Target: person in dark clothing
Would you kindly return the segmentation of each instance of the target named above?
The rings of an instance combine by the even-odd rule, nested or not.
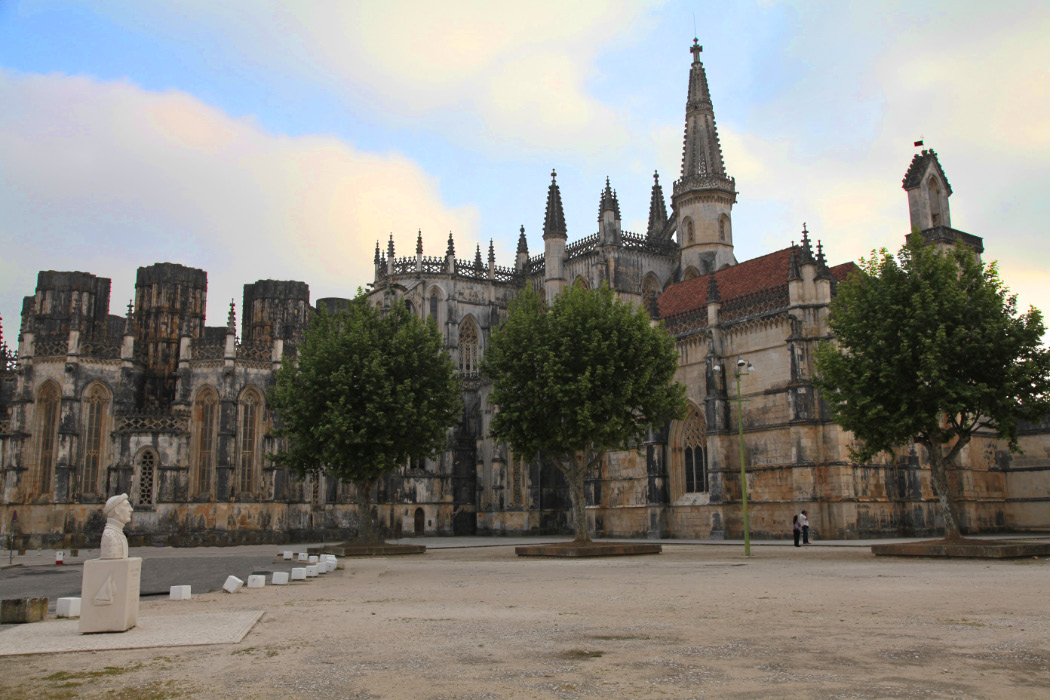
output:
[[[799,522],[799,517],[797,514],[793,516],[793,527],[794,547],[800,547],[801,526]]]

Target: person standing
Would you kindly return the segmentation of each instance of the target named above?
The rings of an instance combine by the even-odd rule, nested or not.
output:
[[[800,543],[801,527],[799,520],[799,516],[797,514],[793,516],[793,527],[794,547],[800,547]]]
[[[800,515],[798,516],[799,524],[801,528],[802,538],[802,544],[809,545],[809,523],[806,510],[802,510]]]

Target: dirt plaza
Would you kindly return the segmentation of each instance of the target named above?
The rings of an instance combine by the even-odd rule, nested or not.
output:
[[[664,543],[663,554],[635,557],[566,560],[518,558],[512,545],[438,548],[419,556],[343,560],[344,570],[292,586],[198,594],[189,602],[143,597],[139,618],[260,610],[264,615],[240,643],[12,656],[0,657],[0,698],[137,700],[236,698],[278,699],[361,698],[485,699],[512,698],[1048,698],[1050,692],[1050,566],[1046,559],[994,561],[875,558],[866,547],[822,544],[797,549],[785,543],[753,543],[753,557],[744,558],[741,544]],[[6,627],[0,636],[19,634],[18,627]]]

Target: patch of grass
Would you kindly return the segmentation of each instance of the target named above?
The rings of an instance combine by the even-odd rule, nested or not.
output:
[[[91,679],[103,677],[120,675],[137,670],[143,666],[140,662],[126,666],[107,666],[100,670],[75,672],[58,671],[42,679],[46,681],[65,681]]]
[[[132,686],[110,691],[103,696],[107,700],[175,700],[186,695],[187,691],[179,687],[174,681],[161,682],[155,681],[141,686]]]

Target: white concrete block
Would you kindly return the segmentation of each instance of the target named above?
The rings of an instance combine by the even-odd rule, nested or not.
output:
[[[314,564],[318,563],[319,559],[320,558],[316,555],[310,555],[308,558],[308,563],[310,564]]]
[[[308,554],[304,552],[302,552],[298,554],[298,561],[308,561]]]
[[[81,598],[77,597],[62,597],[57,600],[56,612],[58,617],[72,618],[80,616]]]
[[[247,581],[247,588],[261,588],[265,586],[265,575],[250,575]]]
[[[223,590],[229,593],[235,593],[244,585],[244,581],[235,576],[231,575],[226,580],[223,586]]]
[[[272,585],[287,585],[289,581],[289,576],[288,572],[273,572],[271,580]]]
[[[305,567],[297,567],[292,569],[291,574],[291,580],[306,580],[307,576],[306,569]]]
[[[329,573],[328,565],[328,561],[319,561],[316,565],[319,575],[321,575]]]
[[[283,554],[283,559],[286,560],[292,560],[293,556],[293,552],[291,551],[284,551]]]
[[[55,551],[55,564],[60,565],[64,564],[64,559],[65,555],[64,551]]]
[[[192,597],[190,585],[177,585],[175,586],[171,586],[169,590],[169,600],[190,600]]]
[[[318,577],[318,568],[316,564],[313,564],[306,567],[306,576],[309,578]]]

